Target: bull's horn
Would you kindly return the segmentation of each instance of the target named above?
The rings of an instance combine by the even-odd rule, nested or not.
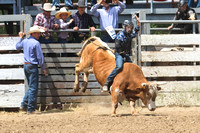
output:
[[[168,84],[166,83],[168,82],[157,82],[158,87],[160,85]]]
[[[140,84],[144,87],[148,84],[145,83]]]

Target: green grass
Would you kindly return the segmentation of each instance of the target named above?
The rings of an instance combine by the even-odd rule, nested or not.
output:
[[[166,28],[172,24],[151,24],[150,27],[153,28]],[[169,31],[151,31],[151,34],[168,34],[171,32]]]

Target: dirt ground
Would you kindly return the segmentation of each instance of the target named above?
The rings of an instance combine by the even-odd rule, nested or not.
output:
[[[28,133],[35,132],[39,133],[42,132],[55,133],[60,132],[83,133],[134,133],[132,132],[141,133],[200,133],[200,107],[163,107],[157,108],[155,112],[151,112],[146,108],[137,107],[138,114],[133,116],[130,113],[130,108],[124,105],[119,107],[117,111],[119,115],[118,117],[111,117],[110,112],[112,111],[110,106],[106,107],[102,105],[87,104],[80,107],[69,109],[64,111],[54,110],[43,112],[40,114],[36,114],[28,115],[23,112],[0,112],[0,132],[24,132]]]

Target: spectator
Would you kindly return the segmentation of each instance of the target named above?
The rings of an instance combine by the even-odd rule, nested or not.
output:
[[[24,55],[24,70],[26,78],[28,82],[28,89],[26,92],[20,107],[21,110],[27,110],[27,114],[30,114],[35,113],[36,103],[37,99],[38,85],[38,80],[39,76],[38,69],[38,65],[40,65],[44,75],[46,75],[46,71],[44,63],[44,57],[41,48],[40,44],[38,41],[38,40],[40,36],[40,32],[46,32],[42,29],[38,29],[40,28],[37,26],[33,26],[27,34],[31,34],[32,35],[28,38],[23,40],[24,33],[20,32],[19,33],[19,37],[21,38],[18,43],[17,41],[16,48],[18,50],[19,50],[23,49]]]
[[[103,91],[109,91],[110,87],[111,86],[116,75],[121,72],[123,68],[123,64],[126,62],[128,62],[132,63],[132,62],[129,56],[130,56],[131,52],[131,43],[132,38],[136,37],[139,30],[139,26],[140,24],[139,20],[136,15],[137,23],[137,25],[135,29],[135,32],[133,32],[133,23],[131,21],[127,20],[124,21],[123,26],[123,30],[117,34],[117,36],[115,40],[115,57],[116,65],[115,69],[111,72],[109,76],[107,77],[106,82],[103,87]]]
[[[36,17],[34,23],[34,25],[36,25],[45,30],[46,32],[41,34],[41,38],[40,36],[39,41],[41,43],[53,43],[53,41],[52,34],[47,31],[49,29],[55,29],[59,28],[59,25],[58,25],[55,17],[53,16],[51,16],[51,11],[55,10],[52,7],[51,9],[51,4],[49,3],[45,3],[43,7],[44,8],[40,8],[43,10],[43,13],[39,13]]]
[[[194,0],[188,0],[188,6],[191,7],[195,7]],[[197,0],[197,4],[196,7],[199,8],[200,6],[200,0]]]
[[[194,9],[190,9],[192,8],[188,7],[188,3],[186,2],[185,1],[185,0],[184,0],[180,1],[180,2],[178,6],[178,10],[176,12],[176,16],[175,14],[174,20],[181,20],[179,19],[186,20],[197,20],[197,15]],[[170,30],[174,28],[175,27],[179,28],[183,28],[183,31],[171,31],[171,34],[183,34],[192,33],[193,27],[192,29],[192,24],[173,24],[167,28],[169,29],[167,30]],[[198,30],[196,25],[196,27],[196,33]]]
[[[73,4],[71,0],[65,0],[65,5],[67,9],[72,9],[73,8]],[[59,10],[60,6],[59,0],[53,0],[53,6],[57,7],[56,8],[56,10]]]
[[[67,23],[67,18],[70,16],[71,12],[72,11],[67,11],[65,7],[61,8],[58,12],[57,11],[55,16],[58,20],[59,18],[59,27],[62,29],[69,29],[69,25],[72,23],[73,19],[72,19],[68,22]],[[58,38],[58,42],[61,43],[67,43],[68,33],[69,32],[61,32],[60,34],[59,32]]]
[[[108,4],[106,0],[101,0],[90,9],[92,10],[90,10],[95,17],[99,17],[98,18],[100,22],[100,27],[101,29],[105,29],[107,26],[111,26],[111,24],[113,28],[118,28],[118,14],[122,13],[126,7],[124,3],[119,1],[120,0],[114,0],[114,3],[118,4],[118,6],[111,7],[109,3]],[[109,36],[107,32],[103,32],[105,33],[102,33],[101,38],[104,42],[113,42],[114,40]],[[98,9],[102,3],[103,7],[102,9]]]
[[[76,31],[78,31],[80,29],[88,29],[88,27],[91,31],[95,31],[95,23],[94,23],[92,18],[91,15],[90,15],[86,13],[85,12],[85,6],[86,8],[84,0],[79,0],[78,3],[78,8],[77,6],[78,11],[74,14],[72,16],[74,21],[73,25],[74,23],[74,28],[72,28]],[[74,35],[74,40],[75,38],[74,42],[79,43],[83,41],[84,39],[88,38],[88,32],[75,32]]]

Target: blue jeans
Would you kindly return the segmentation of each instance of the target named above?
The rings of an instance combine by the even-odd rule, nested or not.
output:
[[[54,42],[52,37],[51,36],[48,40],[42,37],[40,37],[38,41],[41,43],[48,44],[49,43],[53,43]]]
[[[188,0],[188,6],[191,7],[195,7],[194,3],[194,0]],[[200,0],[197,0],[197,6],[196,7],[200,7]]]
[[[58,38],[58,43],[67,43],[67,40],[66,39]]]
[[[132,63],[131,59],[130,59],[129,55],[127,55],[121,56],[119,53],[115,52],[115,54],[116,66],[107,78],[107,81],[106,82],[110,84],[112,84],[113,81],[116,75],[121,72],[123,68],[123,64],[126,62],[128,62]],[[125,61],[124,59],[125,57]]]
[[[38,67],[37,65],[29,64],[25,64],[24,66],[24,70],[26,78],[28,82],[28,89],[25,94],[25,95],[21,104],[21,107],[27,108],[28,113],[29,112],[31,112],[35,111],[37,98],[38,88]]]
[[[71,6],[72,8],[73,5],[71,0],[65,0],[65,6]],[[53,0],[53,6],[59,6],[60,8],[59,0]]]

